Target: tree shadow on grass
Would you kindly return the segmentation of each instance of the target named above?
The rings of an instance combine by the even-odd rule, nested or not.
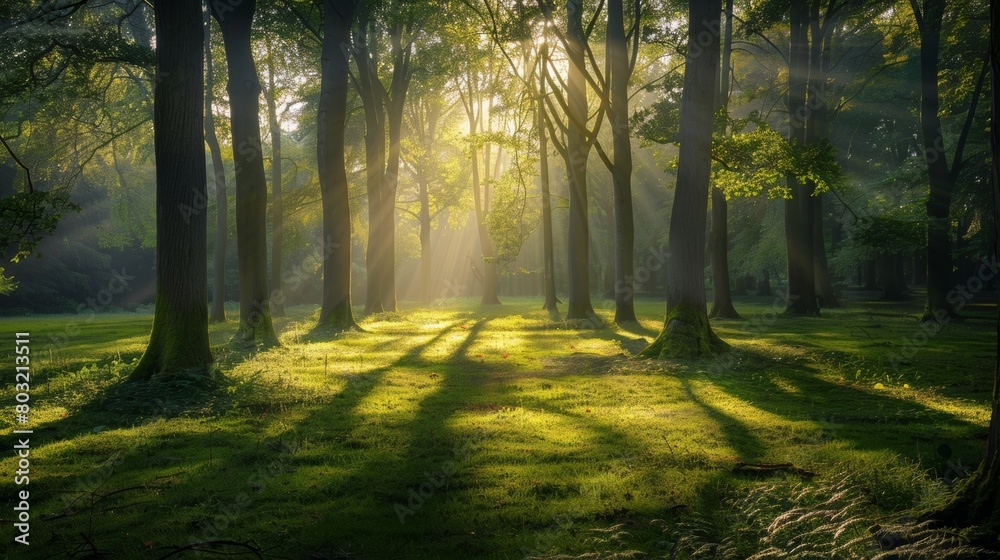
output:
[[[943,441],[938,434],[951,441],[951,446],[959,448],[965,457],[981,457],[983,450],[978,436],[986,433],[986,428],[968,421],[956,414],[894,395],[885,389],[865,389],[846,383],[838,383],[824,376],[814,367],[801,363],[779,364],[761,352],[742,350],[751,359],[749,364],[705,378],[730,395],[751,403],[758,408],[791,421],[815,421],[829,432],[827,440],[849,442],[854,449],[870,451],[891,450],[916,459],[928,454],[934,454],[934,447]],[[871,426],[879,426],[877,433]]]
[[[454,322],[426,341],[412,346],[398,359],[387,365],[351,377],[332,401],[306,412],[304,417],[296,419],[276,437],[266,432],[264,416],[244,418],[252,427],[251,432],[181,432],[176,444],[198,456],[174,457],[170,435],[160,435],[161,441],[135,441],[123,448],[115,450],[112,456],[77,478],[60,481],[63,490],[52,496],[53,487],[36,498],[50,517],[52,550],[64,550],[67,558],[79,548],[78,529],[67,529],[87,516],[85,504],[96,496],[105,515],[115,508],[123,509],[122,501],[108,498],[119,492],[125,498],[150,497],[149,492],[179,493],[190,497],[173,498],[174,502],[217,503],[207,507],[209,513],[186,520],[184,539],[211,540],[235,534],[228,527],[255,507],[273,499],[257,495],[281,484],[288,484],[297,467],[329,462],[330,457],[300,460],[298,454],[305,446],[306,434],[313,435],[317,423],[332,421],[333,438],[345,435],[341,446],[348,450],[365,448],[378,443],[350,437],[353,417],[349,414],[378,386],[384,375],[404,359],[418,355],[453,330]],[[138,386],[164,388],[152,382],[145,384],[118,383],[105,391],[77,413],[80,417],[92,421],[73,430],[61,430],[59,440],[64,441],[92,433],[87,427],[104,411],[108,401]],[[132,521],[116,516],[118,528],[113,524],[97,536],[86,531],[87,538],[100,544],[99,548],[127,556],[139,552],[117,538]],[[180,471],[167,481],[169,488],[165,490],[155,483],[164,468]],[[139,484],[129,493],[120,488],[139,479]],[[270,422],[282,422],[280,411]],[[56,499],[66,495],[76,496],[68,501]],[[182,546],[188,543],[182,540],[168,546]],[[125,517],[140,510],[122,511]],[[170,513],[172,523],[180,521]],[[149,503],[156,503],[156,495]]]

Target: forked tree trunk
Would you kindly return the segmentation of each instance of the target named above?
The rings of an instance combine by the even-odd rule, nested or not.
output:
[[[317,133],[317,159],[322,199],[324,243],[323,280],[323,300],[318,327],[334,331],[342,331],[358,327],[354,319],[351,304],[351,219],[345,158],[345,135],[350,64],[342,45],[349,44],[351,27],[354,17],[353,3],[324,0],[324,40],[322,49],[321,84]]]
[[[213,267],[213,292],[210,316],[211,323],[222,323],[226,322],[225,305],[225,280],[226,256],[228,240],[228,201],[225,171],[215,125],[213,109],[214,94],[214,68],[211,49],[211,14],[206,10],[204,26],[205,54],[206,67],[205,72],[205,97],[204,112],[206,141],[210,150],[216,194],[216,228]]]
[[[259,117],[261,87],[251,47],[251,30],[256,0],[244,0],[238,4],[211,3],[213,15],[222,29],[229,75],[227,90],[229,94],[236,184],[237,250],[239,261],[240,301],[240,326],[232,342],[238,347],[246,349],[279,345],[271,320],[270,293],[268,284],[266,218],[267,188],[262,154]]]
[[[154,147],[156,163],[156,221],[157,229],[155,313],[149,343],[142,357],[130,376],[131,380],[146,380],[157,374],[168,374],[189,371],[206,374],[212,361],[208,332],[207,247],[207,216],[204,209],[207,195],[207,181],[204,151],[204,37],[201,0],[176,0],[155,3],[157,76],[154,92]]]
[[[705,238],[711,170],[712,126],[717,88],[720,52],[719,39],[719,20],[721,12],[721,0],[689,0],[688,56],[685,69],[680,120],[680,147],[676,190],[672,209],[668,243],[667,282],[667,309],[663,330],[654,342],[642,352],[643,356],[656,358],[697,357],[723,350],[727,345],[713,333],[707,314],[704,274],[705,262]]]

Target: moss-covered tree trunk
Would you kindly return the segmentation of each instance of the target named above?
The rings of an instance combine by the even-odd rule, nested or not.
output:
[[[718,80],[720,49],[719,43],[721,0],[690,0],[689,7],[688,54],[685,71],[680,120],[680,147],[676,190],[672,209],[668,245],[667,280],[667,309],[663,330],[654,342],[642,352],[643,356],[656,358],[697,357],[723,350],[727,346],[713,332],[708,319],[704,276],[705,260],[705,238],[711,170],[711,149],[714,111]]]
[[[211,3],[213,16],[219,22],[222,32],[228,68],[228,81],[236,188],[237,251],[239,263],[240,297],[240,325],[232,341],[235,346],[245,349],[265,348],[280,344],[272,326],[267,264],[267,187],[262,153],[259,115],[261,86],[252,50],[251,35],[252,22],[255,11],[255,0],[244,0],[239,4]]]
[[[342,331],[358,327],[354,319],[351,304],[351,221],[345,151],[345,136],[349,82],[349,53],[340,47],[349,43],[354,14],[353,4],[324,0],[324,35],[321,59],[321,85],[317,126],[317,159],[322,201],[324,242],[323,283],[323,299],[318,328],[334,331]]]
[[[212,163],[214,183],[216,191],[216,226],[213,268],[213,291],[210,315],[211,323],[222,323],[226,322],[225,305],[225,280],[226,256],[228,240],[228,199],[225,172],[215,124],[213,109],[214,93],[214,68],[211,47],[211,15],[206,10],[204,26],[205,54],[205,98],[204,111],[206,143],[209,147]]]
[[[188,371],[206,373],[212,360],[208,334],[207,239],[207,217],[206,213],[207,181],[204,150],[204,39],[201,0],[176,0],[155,3],[157,77],[154,92],[154,146],[156,165],[156,223],[157,229],[155,314],[148,346],[130,377],[134,380],[146,380],[154,375]]]

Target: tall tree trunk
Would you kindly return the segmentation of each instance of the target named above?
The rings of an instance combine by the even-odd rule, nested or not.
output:
[[[421,300],[426,303],[432,302],[433,298],[431,286],[432,276],[431,226],[429,192],[427,181],[423,178],[418,178],[420,208],[419,213],[419,232],[421,251]],[[432,125],[430,138],[433,139],[433,127]]]
[[[921,95],[920,112],[922,137],[930,187],[926,208],[928,220],[927,237],[927,289],[923,320],[951,320],[960,318],[947,298],[947,294],[951,287],[951,273],[952,267],[950,210],[953,185],[944,147],[944,142],[939,113],[940,105],[938,79],[938,65],[945,0],[924,0],[922,11],[917,5],[917,0],[910,0],[917,20],[921,39],[920,50]]]
[[[711,191],[712,209],[712,228],[710,238],[713,294],[713,304],[708,317],[717,318],[741,319],[733,305],[728,262],[728,202],[722,190],[714,186]],[[726,0],[726,22],[722,55],[722,69],[717,104],[720,110],[728,110],[728,106],[733,28],[732,20],[733,0]]]
[[[155,3],[157,75],[161,77],[154,86],[154,146],[156,166],[156,222],[157,228],[155,313],[149,343],[137,366],[130,375],[131,380],[146,380],[154,375],[190,371],[206,374],[212,361],[208,332],[207,247],[207,216],[204,210],[207,197],[207,180],[204,153],[204,37],[201,0],[176,0]]]
[[[977,471],[957,493],[952,501],[939,510],[931,513],[929,517],[949,524],[961,526],[979,525],[982,533],[986,534],[983,541],[991,545],[996,543],[1000,528],[1000,314],[997,318],[997,344],[994,356],[994,385],[992,397],[992,404],[985,459]],[[1000,255],[1000,128],[996,125],[1000,117],[1000,96],[997,91],[1000,86],[1000,4],[991,1],[990,14],[990,57],[992,101],[991,105],[992,191],[994,236],[993,251],[994,256]]]
[[[537,121],[537,126],[539,137],[539,156],[540,182],[542,201],[543,249],[543,284],[544,298],[543,309],[551,311],[557,310],[558,299],[556,293],[554,271],[554,253],[553,230],[548,159],[548,143],[546,127],[546,115],[544,99],[546,93],[547,55],[547,45],[543,44],[539,57],[541,68],[539,83],[539,96]]]
[[[836,308],[842,306],[833,286],[832,276],[829,271],[829,266],[824,243],[824,224],[823,193],[814,196],[814,209],[813,234],[815,279],[817,295],[820,305],[827,308]]]
[[[486,226],[486,216],[489,211],[488,187],[481,179],[479,168],[479,149],[473,147],[472,152],[472,176],[475,212],[479,241],[484,264],[483,271],[483,292],[481,300],[481,305],[496,305],[500,304],[498,296],[499,285],[497,279],[496,265],[494,261],[495,255],[494,247]],[[488,150],[484,168],[488,184],[489,170]],[[486,117],[481,110],[477,118],[477,124],[481,118],[489,118],[488,111]]]
[[[830,51],[832,44],[833,23],[828,16],[826,21],[820,22],[820,2],[814,2],[810,5],[812,37],[810,61],[809,90],[809,117],[806,124],[807,144],[812,145],[828,140],[829,134],[829,111],[827,99],[827,84],[830,66]],[[841,306],[834,291],[826,257],[822,200],[822,192],[812,197],[811,225],[815,292],[819,305],[828,308],[835,308]],[[810,190],[815,190],[815,184],[810,184]]]
[[[335,331],[342,331],[358,327],[354,319],[351,304],[351,219],[345,156],[345,135],[350,62],[347,54],[340,46],[349,44],[351,27],[354,16],[354,4],[333,0],[324,0],[324,37],[322,49],[321,84],[317,133],[317,159],[322,200],[324,241],[323,282],[323,300],[318,327]]]
[[[221,26],[229,73],[227,89],[229,94],[236,184],[237,252],[239,260],[240,298],[240,326],[233,340],[234,345],[245,349],[274,346],[279,344],[271,322],[270,297],[268,282],[266,219],[267,189],[262,153],[259,116],[261,87],[251,47],[251,30],[256,0],[245,0],[238,4],[211,3],[213,15]]]
[[[713,332],[708,319],[704,276],[705,260],[705,233],[710,183],[713,118],[717,88],[720,52],[719,37],[719,22],[721,11],[721,0],[689,0],[688,56],[686,61],[680,120],[680,147],[676,190],[672,209],[668,243],[668,260],[666,270],[668,287],[666,316],[662,333],[641,355],[662,358],[701,356],[723,350],[727,346]]]
[[[819,315],[815,289],[812,231],[812,185],[802,184],[793,176],[789,175],[787,180],[792,197],[786,200],[784,210],[786,243],[788,266],[788,313],[801,315]],[[809,27],[809,9],[807,0],[791,0],[790,16],[789,86],[787,96],[787,105],[789,116],[789,142],[800,147],[806,144],[806,127],[810,112],[806,104],[810,57],[808,31]]]
[[[634,225],[631,182],[632,160],[629,125],[628,94],[629,64],[624,26],[623,0],[608,0],[607,54],[609,58],[611,101],[608,114],[612,128],[614,151],[614,165],[612,173],[614,189],[614,275],[615,323],[619,325],[637,323],[634,308]]]
[[[569,248],[569,277],[570,291],[568,303],[567,319],[596,319],[590,297],[590,263],[587,185],[587,163],[590,147],[584,134],[588,117],[588,107],[584,72],[586,39],[582,20],[583,12],[583,0],[567,0],[567,43],[569,63],[566,95],[568,119],[567,148],[567,166],[569,201],[568,238]]]
[[[205,49],[205,98],[204,111],[206,143],[209,147],[212,164],[217,206],[215,244],[213,266],[213,293],[211,305],[210,320],[213,324],[226,322],[225,305],[226,288],[225,283],[226,256],[228,240],[228,201],[225,171],[215,125],[213,109],[214,94],[214,68],[211,49],[211,17],[209,12],[205,11],[204,31]]]
[[[382,233],[384,245],[382,279],[382,303],[385,311],[395,311],[397,307],[395,280],[395,207],[400,161],[401,140],[405,102],[411,75],[410,62],[412,43],[408,41],[404,44],[403,31],[411,26],[396,22],[389,31],[393,58],[393,75],[388,94],[387,112],[389,144],[386,165],[382,221],[384,228]]]
[[[385,170],[385,106],[378,84],[377,69],[371,55],[368,36],[368,15],[360,18],[355,30],[353,54],[359,70],[357,79],[365,115],[366,180],[369,224],[366,258],[366,313],[378,313],[386,311],[383,299],[385,252],[389,249],[385,246],[383,205],[388,203],[384,190]],[[358,10],[358,14],[365,14],[367,9],[361,0]]]
[[[283,232],[282,177],[281,142],[281,130],[277,112],[277,104],[275,84],[275,72],[270,42],[266,62],[268,74],[268,87],[265,93],[271,143],[271,180],[272,234],[271,257],[271,310],[274,315],[281,316],[285,315],[284,306],[285,295],[282,289],[282,254]]]

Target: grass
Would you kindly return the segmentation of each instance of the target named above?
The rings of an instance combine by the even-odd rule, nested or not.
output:
[[[14,331],[32,332],[31,547],[0,543],[18,558],[79,558],[104,551],[121,558],[159,558],[191,543],[216,540],[244,543],[287,558],[450,558],[601,557],[689,557],[693,550],[675,547],[695,519],[723,518],[733,501],[765,485],[814,484],[848,475],[866,499],[866,514],[875,520],[893,518],[919,504],[940,500],[950,484],[981,460],[985,442],[995,340],[991,307],[966,307],[967,322],[948,326],[922,341],[917,304],[856,303],[818,318],[776,317],[771,299],[747,297],[736,304],[745,321],[713,321],[713,329],[734,348],[721,357],[695,361],[651,361],[632,358],[656,335],[662,320],[662,302],[639,302],[640,329],[578,329],[540,310],[540,300],[512,298],[499,308],[480,308],[470,299],[363,319],[364,332],[323,339],[310,333],[317,317],[314,308],[293,308],[275,322],[284,346],[249,357],[225,351],[235,320],[210,329],[221,372],[213,386],[123,383],[142,350],[152,321],[147,314],[2,318],[7,365]],[[11,477],[3,477],[0,498],[12,505],[16,490]],[[11,474],[17,467],[10,451],[0,461],[0,470]],[[13,384],[6,383],[0,401],[14,405]],[[788,464],[794,467],[759,470],[745,464]],[[219,545],[217,551],[246,553],[240,545]],[[3,414],[0,425],[12,430],[12,414]],[[600,311],[610,325],[613,310]]]

